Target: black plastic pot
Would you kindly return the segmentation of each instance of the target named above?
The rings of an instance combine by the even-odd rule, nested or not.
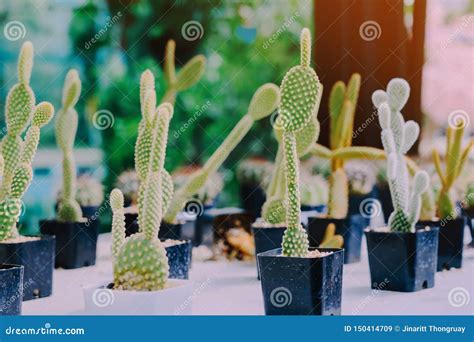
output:
[[[195,224],[194,236],[192,242],[194,246],[198,246],[204,244],[210,246],[212,245],[212,222],[215,216],[208,214],[213,208],[214,210],[214,205],[205,205],[202,214],[196,217]]]
[[[266,315],[339,315],[341,311],[342,284],[344,251],[340,249],[317,249],[319,250],[333,253],[320,258],[282,257],[280,248],[261,253],[257,257],[259,266],[264,305]]]
[[[20,315],[21,313],[23,297],[23,287],[24,267],[20,265],[4,264],[0,264],[0,315]]]
[[[284,233],[286,229],[286,226],[278,227],[261,227],[252,225],[252,229],[254,237],[255,245],[255,255],[281,247]],[[258,262],[257,265],[258,279],[260,279],[258,268]]]
[[[368,193],[369,194],[361,195],[350,195],[349,198],[349,204],[348,211],[349,215],[360,215],[364,212],[364,208],[361,208],[362,205],[364,201],[374,201],[376,200],[375,195],[375,191],[373,190]],[[367,216],[363,216],[365,222],[365,226],[364,228],[369,226],[370,224],[370,215],[365,215]]]
[[[266,200],[266,196],[264,191],[259,185],[249,184],[242,184],[240,187],[240,194],[242,206],[245,210],[250,213],[255,217],[260,217],[261,213],[261,209]]]
[[[99,206],[81,206],[82,213],[85,218],[89,219],[93,218],[93,220],[98,220],[100,215],[99,214]]]
[[[347,264],[360,261],[361,249],[361,243],[363,231],[366,227],[366,219],[360,215],[351,215],[344,219],[337,219],[322,217],[313,217],[309,218],[307,229],[310,245],[310,247],[317,247],[321,244],[328,225],[332,223],[336,226],[336,233],[342,236],[344,240],[344,263]]]
[[[37,240],[27,241],[19,243],[0,243],[0,264],[8,263],[20,265],[24,266],[24,273],[23,300],[28,300],[50,296],[52,292],[52,279],[55,255],[55,238],[52,236],[42,236]]]
[[[439,228],[431,228],[427,230],[423,229],[419,229],[414,233],[390,232],[386,231],[366,230],[365,233],[367,244],[372,287],[373,289],[406,292],[413,292],[433,287],[434,285],[437,260],[438,238]]]
[[[162,240],[170,239],[179,240],[181,239],[181,232],[183,223],[170,224],[163,221],[161,225],[159,230],[158,237]],[[126,236],[129,236],[139,232],[139,227],[137,219],[138,219],[138,214],[125,213],[125,220]]]
[[[422,226],[437,227],[439,228],[438,258],[437,265],[437,271],[439,272],[444,270],[448,270],[452,268],[462,268],[463,250],[464,229],[466,225],[466,218],[463,216],[455,219],[447,219],[435,221],[419,221],[418,225]]]
[[[189,275],[189,270],[191,266],[191,262],[192,244],[190,240],[186,240],[179,243],[165,248],[167,254],[169,267],[169,278],[176,279],[188,279]]]
[[[56,237],[56,253],[55,268],[73,269],[95,265],[96,261],[96,255],[98,231],[98,221],[94,220],[83,222],[63,222],[56,220],[40,220],[40,231],[42,234],[51,235]]]
[[[377,185],[375,189],[376,196],[380,202],[381,204],[385,222],[387,222],[390,215],[394,210],[391,197],[391,194],[388,186],[384,187]]]
[[[138,214],[136,213],[125,213],[125,232],[126,236],[129,236],[134,234],[138,232],[139,231],[139,227],[137,222]]]
[[[471,234],[471,241],[469,245],[470,247],[474,247],[474,210],[473,208],[467,209],[462,208],[462,213],[466,219],[467,224],[469,228],[469,230]]]

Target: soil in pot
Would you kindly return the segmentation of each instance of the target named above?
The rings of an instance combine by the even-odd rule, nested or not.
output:
[[[170,239],[162,241],[166,251],[168,259],[169,269],[169,278],[174,279],[189,279],[189,271],[191,264],[192,244],[190,240],[172,240]]]
[[[192,313],[193,285],[189,280],[170,279],[167,284],[167,288],[156,291],[126,291],[113,288],[113,283],[108,283],[84,289],[85,311],[90,315],[188,315]]]
[[[310,245],[310,247],[318,247],[322,242],[328,226],[331,223],[335,225],[336,229],[335,233],[342,236],[344,240],[344,263],[347,264],[360,261],[361,249],[361,243],[363,231],[366,227],[366,220],[362,215],[356,214],[358,215],[351,215],[343,219],[335,219],[323,216],[319,217],[313,217],[309,218],[307,229]]]
[[[21,236],[18,238],[0,242],[0,264],[7,263],[20,265],[24,266],[23,289],[23,300],[28,300],[50,296],[52,292],[52,279],[55,255],[55,238],[52,236],[43,236],[39,237],[29,236]]]
[[[427,226],[440,228],[439,229],[438,257],[437,264],[437,271],[439,272],[444,270],[448,270],[452,268],[462,268],[463,252],[464,230],[466,223],[466,218],[462,216],[455,219],[449,219],[426,221],[419,221],[418,224],[421,227]]]
[[[51,235],[56,237],[56,253],[55,268],[73,269],[95,265],[96,261],[96,255],[98,231],[98,220],[86,220],[83,222],[63,222],[55,220],[40,220],[40,230],[42,234]]]
[[[435,278],[437,260],[438,238],[439,228],[429,228],[423,229],[417,229],[415,233],[393,232],[389,231],[388,228],[377,228],[364,230],[367,242],[369,264],[371,279],[371,285],[373,289],[406,292],[413,292],[433,287]]]
[[[285,257],[281,255],[281,248],[280,248],[258,254],[258,262],[260,270],[261,284],[264,301],[265,315],[339,315],[341,311],[342,284],[344,251],[340,249],[310,248],[310,251],[314,254],[304,258],[294,257]]]
[[[23,285],[24,267],[20,265],[4,264],[0,264],[0,315],[20,315],[21,313],[23,297]]]

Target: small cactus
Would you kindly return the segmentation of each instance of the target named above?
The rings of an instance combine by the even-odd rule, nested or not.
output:
[[[59,203],[57,216],[60,221],[71,222],[79,222],[82,218],[82,211],[80,206],[76,199],[76,168],[73,153],[74,144],[78,123],[78,114],[74,107],[77,103],[81,92],[81,83],[77,70],[71,69],[66,76],[63,89],[62,102],[62,108],[58,111],[55,130],[57,146],[62,150],[63,156],[63,182],[61,199]]]
[[[173,186],[171,177],[164,168],[169,123],[173,114],[173,107],[168,103],[163,103],[156,108],[156,101],[155,84],[153,74],[148,70],[141,75],[140,92],[142,115],[135,150],[135,157],[137,174],[140,180],[140,185],[138,197],[138,211],[139,233],[124,239],[124,228],[123,195],[120,190],[114,189],[111,194],[110,201],[113,212],[112,235],[113,235],[112,250],[114,257],[114,287],[121,290],[151,291],[163,289],[167,282],[169,266],[168,261],[164,247],[158,237],[159,230],[163,216],[173,192]]]
[[[282,248],[283,255],[293,257],[303,257],[307,255],[309,244],[307,235],[301,224],[300,214],[301,216],[299,182],[299,164],[296,135],[316,118],[322,93],[322,87],[314,70],[310,67],[311,51],[311,37],[308,29],[303,29],[301,36],[301,49],[300,64],[292,68],[286,73],[281,85],[281,101],[279,111],[279,118],[282,130],[283,153],[285,164],[286,194],[286,229],[283,237]]]
[[[464,133],[465,123],[459,122],[455,127],[449,126],[446,133],[447,139],[447,144],[445,158],[446,167],[444,171],[441,164],[441,160],[438,151],[434,148],[432,153],[433,157],[433,161],[439,178],[441,182],[441,189],[439,192],[437,200],[437,209],[436,211],[439,218],[444,219],[455,216],[455,202],[451,197],[450,193],[453,185],[461,173],[468,158],[471,149],[473,145],[472,139],[463,150],[462,143]]]
[[[405,232],[414,232],[416,223],[419,218],[421,207],[421,196],[426,190],[429,184],[429,175],[424,171],[419,171],[415,174],[410,194],[409,174],[405,155],[417,140],[420,130],[418,124],[413,121],[405,121],[400,111],[408,100],[410,88],[408,83],[404,79],[394,78],[387,84],[387,91],[378,90],[373,93],[372,100],[378,110],[379,122],[382,129],[381,137],[384,149],[387,155],[387,173],[394,211],[389,217],[388,224],[392,231]]]
[[[174,222],[179,211],[184,207],[185,203],[203,187],[210,176],[218,170],[228,156],[250,130],[254,122],[262,119],[268,116],[274,111],[278,104],[279,100],[279,90],[276,85],[269,83],[260,87],[255,93],[248,108],[248,111],[237,124],[229,134],[224,141],[203,166],[201,170],[191,177],[188,180],[176,193],[172,199],[165,217],[165,222]]]
[[[42,102],[35,106],[35,96],[29,85],[33,63],[33,45],[29,42],[25,42],[21,49],[18,62],[18,83],[11,88],[7,96],[5,111],[6,115],[7,133],[1,143],[0,165],[2,177],[0,184],[0,241],[5,240],[18,234],[16,227],[21,211],[21,199],[31,183],[33,173],[31,165],[40,139],[40,129],[50,121],[54,114],[54,107],[48,102]],[[29,124],[30,125],[23,141],[22,135]]]
[[[327,227],[324,234],[323,239],[319,247],[324,248],[342,248],[344,243],[344,238],[340,235],[336,235],[336,227],[334,223],[330,223]]]

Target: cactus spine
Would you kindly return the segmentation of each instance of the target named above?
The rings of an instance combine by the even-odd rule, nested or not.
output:
[[[152,291],[164,288],[168,277],[168,261],[164,247],[158,238],[158,233],[164,212],[173,192],[173,186],[170,178],[164,167],[169,124],[173,113],[173,107],[168,103],[163,103],[156,108],[155,80],[152,73],[148,70],[142,74],[140,86],[140,94],[142,115],[135,150],[135,156],[136,168],[140,183],[138,203],[138,219],[141,233],[135,234],[124,240],[123,194],[117,189],[112,191],[110,200],[113,211],[113,237],[112,250],[115,256],[114,271],[114,285],[116,289],[146,291]]]
[[[12,87],[7,96],[5,111],[7,127],[7,133],[2,141],[0,162],[2,178],[0,186],[0,241],[5,240],[18,234],[16,227],[21,211],[21,199],[31,183],[33,173],[31,165],[38,146],[40,135],[40,129],[49,122],[54,114],[54,107],[48,102],[42,102],[35,107],[35,96],[29,85],[33,63],[33,45],[29,42],[25,42],[21,49],[18,62],[18,76],[19,82]],[[24,140],[21,135],[30,124]]]
[[[441,182],[442,186],[437,199],[437,214],[439,218],[444,219],[456,216],[455,203],[449,194],[454,183],[461,173],[468,158],[470,150],[473,144],[472,139],[464,149],[462,149],[462,142],[464,133],[465,123],[459,121],[456,126],[448,126],[446,134],[447,138],[446,157],[446,169],[443,171],[439,154],[437,150],[433,149],[432,153],[433,159],[437,173]]]
[[[72,69],[66,75],[63,89],[62,100],[62,108],[58,111],[55,130],[57,144],[62,151],[63,155],[63,186],[62,197],[59,203],[57,216],[59,220],[69,222],[76,222],[82,220],[82,211],[80,206],[76,199],[76,168],[73,154],[73,150],[78,124],[78,114],[74,107],[77,103],[81,92],[81,82],[76,70]]]
[[[405,122],[403,117],[400,111],[408,100],[410,88],[408,83],[404,79],[395,78],[390,81],[387,86],[387,91],[379,90],[375,91],[372,96],[372,101],[378,110],[379,122],[382,129],[381,137],[384,149],[387,155],[387,173],[394,211],[389,217],[388,224],[392,231],[403,232],[414,232],[416,223],[419,218],[421,207],[421,194],[426,191],[429,184],[429,175],[424,171],[419,171],[415,174],[412,188],[410,194],[409,178],[409,174],[405,156],[417,139],[420,131],[418,124],[413,121]]]
[[[167,90],[161,102],[167,102],[174,105],[177,93],[191,87],[198,82],[204,73],[206,58],[202,55],[198,55],[194,57],[185,64],[178,73],[176,73],[175,66],[175,53],[176,45],[174,40],[169,40],[167,44],[165,52],[164,73],[165,79],[167,83]]]
[[[283,149],[285,164],[286,194],[286,219],[287,227],[284,234],[282,245],[282,255],[293,257],[303,257],[307,255],[309,244],[307,235],[301,224],[300,215],[299,164],[296,135],[316,118],[322,91],[322,87],[314,70],[310,67],[311,49],[311,37],[308,29],[303,29],[301,36],[301,55],[300,64],[290,69],[286,74],[281,85],[281,101],[279,111],[279,118],[282,130],[283,140]]]
[[[174,222],[178,213],[189,199],[199,191],[205,184],[208,179],[223,163],[231,152],[240,142],[250,130],[254,122],[263,119],[272,113],[277,107],[279,100],[279,90],[276,85],[269,83],[260,87],[255,93],[248,108],[248,111],[237,124],[229,134],[221,145],[212,155],[204,165],[201,170],[192,175],[188,180],[176,193],[170,203],[169,208],[165,216],[165,221],[170,222]]]

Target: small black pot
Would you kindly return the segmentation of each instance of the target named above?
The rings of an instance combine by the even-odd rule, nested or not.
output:
[[[462,208],[462,213],[466,219],[467,224],[469,228],[469,230],[471,234],[471,241],[469,245],[470,247],[474,247],[474,210],[473,208],[467,209]]]
[[[40,231],[42,234],[51,235],[56,237],[56,253],[55,268],[73,269],[95,265],[96,261],[96,255],[98,231],[98,221],[94,220],[90,220],[85,222],[63,222],[56,220],[40,220]]]
[[[375,190],[371,190],[368,194],[362,195],[350,195],[349,197],[349,201],[348,214],[351,215],[360,215],[364,213],[363,202],[366,201],[370,201],[367,203],[370,203],[376,200],[375,195]],[[370,224],[370,215],[367,215],[363,216],[365,222],[364,227],[364,228],[369,226]]]
[[[46,297],[51,295],[52,291],[52,279],[55,255],[55,238],[52,236],[41,236],[39,240],[28,241],[20,243],[0,243],[0,264],[7,263],[20,265],[24,266],[24,273],[23,300],[27,300]]]
[[[171,246],[165,248],[167,254],[169,267],[169,278],[176,279],[188,279],[189,275],[189,270],[191,266],[191,262],[192,244],[190,240],[180,241],[181,243]]]
[[[261,217],[261,209],[266,200],[265,192],[259,185],[249,184],[242,184],[240,187],[240,194],[242,206],[245,210],[250,213],[255,217]]]
[[[367,242],[369,265],[371,277],[372,289],[397,291],[404,292],[413,292],[433,287],[435,279],[438,243],[438,228],[430,228],[429,230],[419,229],[414,233],[392,232],[382,231],[366,230],[365,234]]]
[[[280,248],[259,254],[257,258],[260,270],[261,284],[264,301],[265,315],[340,315],[341,309],[342,283],[344,251],[340,249],[318,249],[319,251],[334,252],[321,258],[282,257]]]
[[[125,232],[126,236],[129,236],[134,234],[138,232],[139,231],[139,227],[137,222],[138,214],[136,213],[125,213]]]
[[[161,240],[171,239],[176,240],[180,240],[181,238],[182,223],[170,224],[163,221],[161,224],[158,236]],[[126,236],[129,236],[139,232],[139,227],[137,219],[138,219],[138,214],[133,213],[125,213],[125,220]]]
[[[93,218],[93,220],[98,220],[100,215],[99,212],[99,206],[81,206],[82,213],[85,218],[89,219]]]
[[[388,185],[383,187],[377,185],[375,189],[377,196],[376,196],[379,200],[381,204],[385,222],[387,222],[390,215],[394,210],[392,202],[391,195]]]
[[[455,219],[447,219],[435,221],[420,221],[417,223],[421,226],[439,227],[439,237],[438,252],[437,271],[439,272],[444,270],[448,270],[452,268],[462,268],[463,250],[464,229],[466,225],[466,218],[462,216]]]
[[[343,219],[337,219],[321,217],[313,217],[309,218],[307,229],[310,245],[310,247],[317,247],[321,244],[328,225],[332,223],[336,226],[336,234],[341,235],[344,240],[344,263],[347,264],[360,261],[361,249],[361,243],[363,231],[366,227],[366,220],[363,216],[358,214],[349,216]]]
[[[200,215],[196,217],[195,224],[194,236],[192,242],[194,246],[198,246],[204,244],[208,246],[212,246],[212,233],[213,231],[212,226],[212,222],[215,217],[209,213],[214,209],[214,205],[205,205],[203,211]]]
[[[24,267],[20,265],[0,264],[0,315],[21,315],[23,295],[23,287]]]

